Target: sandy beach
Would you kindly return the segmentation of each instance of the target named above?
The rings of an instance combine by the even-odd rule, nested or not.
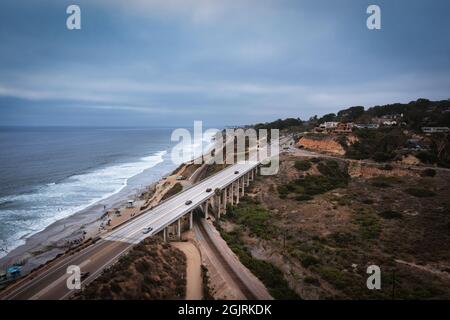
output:
[[[162,171],[159,176],[155,177],[155,167],[149,168],[127,180],[127,185],[118,192],[67,217],[54,222],[43,230],[27,238],[24,244],[19,246],[0,259],[0,268],[4,269],[14,264],[21,266],[21,276],[25,275],[35,269],[60,256],[78,248],[85,246],[103,234],[128,221],[148,209],[155,206],[173,192],[172,188],[177,185],[183,189],[189,187],[200,179],[205,170],[205,165],[194,164],[194,159],[178,166],[172,163],[166,172]],[[209,157],[212,146],[211,144],[204,152],[202,157]],[[133,201],[132,206],[127,202]]]
[[[0,259],[0,267],[4,269],[13,264],[18,264],[22,266],[22,275],[26,274],[58,256],[90,240],[95,238],[122,223],[139,214],[141,206],[148,200],[155,202],[159,201],[168,190],[173,186],[176,174],[172,179],[169,171],[157,181],[152,181],[144,172],[129,179],[126,186],[119,192],[80,211],[70,216],[55,222],[43,230],[27,238],[24,244],[19,246]],[[128,200],[133,200],[133,208],[127,208]],[[111,220],[108,226],[107,220]]]

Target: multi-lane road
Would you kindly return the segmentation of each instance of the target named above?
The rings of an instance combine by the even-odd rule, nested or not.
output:
[[[253,169],[258,163],[250,163],[236,164],[231,166],[163,202],[156,207],[143,213],[133,220],[114,230],[92,245],[80,251],[56,260],[38,271],[26,277],[0,294],[0,299],[64,299],[70,296],[73,292],[67,288],[66,282],[68,277],[67,268],[72,265],[80,266],[82,273],[90,273],[83,281],[84,285],[96,278],[103,270],[114,262],[134,245],[144,239],[157,233],[181,217],[197,207],[213,195],[216,188],[223,188]],[[152,232],[144,234],[142,229],[152,227]],[[188,200],[193,202],[186,206]],[[207,192],[210,187],[211,191]]]
[[[213,196],[216,188],[222,189],[254,168],[258,164],[249,162],[242,164],[237,164],[224,169],[216,174],[162,203],[153,209],[130,222],[118,228],[104,238],[107,240],[116,241],[121,241],[133,243],[138,243],[150,235],[158,233],[165,227],[176,221],[184,215],[197,207],[209,198]],[[144,227],[151,227],[153,230],[147,234],[142,233]],[[192,201],[190,205],[186,205],[187,201]],[[209,193],[206,189],[210,189]]]

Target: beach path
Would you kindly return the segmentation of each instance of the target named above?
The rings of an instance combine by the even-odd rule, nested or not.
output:
[[[187,261],[187,270],[186,275],[187,279],[186,294],[186,300],[201,300],[203,297],[203,290],[201,268],[201,258],[200,253],[198,249],[193,243],[189,242],[173,242],[172,245],[180,250],[185,254]]]

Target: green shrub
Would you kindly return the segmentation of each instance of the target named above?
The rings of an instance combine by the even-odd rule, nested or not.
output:
[[[304,201],[311,200],[312,196],[325,193],[336,188],[343,187],[347,185],[350,178],[347,171],[347,166],[345,169],[341,169],[336,161],[332,160],[320,161],[317,166],[322,175],[308,175],[297,180],[281,186],[278,186],[278,191],[280,198],[285,199],[290,193],[295,193],[296,195],[295,199],[299,201]]]
[[[313,197],[309,195],[307,195],[301,194],[303,195],[299,195],[295,197],[295,200],[302,202],[303,201],[308,201],[313,199]]]
[[[377,239],[381,232],[381,225],[380,227],[379,219],[376,214],[370,213],[359,213],[356,218],[356,223],[359,225],[360,229],[361,236],[366,239]]]
[[[319,280],[316,278],[309,276],[307,276],[303,279],[304,283],[316,286],[319,286],[320,284]]]
[[[437,162],[438,160],[437,156],[433,153],[429,151],[421,151],[417,153],[416,156],[419,160],[426,164],[433,164]]]
[[[228,233],[219,228],[222,237],[227,243],[230,248],[238,257],[241,262],[257,277],[262,281],[269,291],[272,296],[276,299],[291,300],[295,300],[301,298],[289,286],[288,282],[284,278],[282,271],[272,264],[268,262],[256,259],[255,259],[244,245],[243,241],[241,240],[239,231],[234,231]]]
[[[374,181],[370,184],[373,186],[379,188],[387,188],[392,187],[392,185],[384,181]]]
[[[332,160],[328,160],[326,161],[320,162],[317,167],[320,173],[325,176],[331,178],[342,180],[347,180],[349,177],[347,171],[341,170],[337,161]]]
[[[339,245],[345,245],[351,243],[355,240],[355,236],[353,234],[346,232],[336,232],[332,234],[328,237],[335,243]]]
[[[318,272],[321,274],[324,279],[330,283],[336,288],[339,290],[342,290],[348,287],[352,282],[348,274],[344,273],[333,267],[323,266],[319,268],[318,267]]]
[[[382,152],[375,152],[372,158],[377,162],[386,162],[392,160],[395,156],[395,154],[391,152],[392,153]]]
[[[413,187],[411,188],[405,189],[404,192],[416,197],[432,197],[436,195],[436,193],[430,190],[421,188]]]
[[[402,183],[403,181],[398,177],[393,177],[381,176],[377,176],[379,177],[372,178],[371,181],[371,185],[380,188],[385,188],[392,187],[393,184]]]
[[[243,202],[244,205],[236,207],[232,207],[228,212],[227,218],[240,225],[242,225],[248,228],[251,234],[263,239],[269,239],[273,237],[277,234],[275,226],[270,222],[271,213],[260,205],[248,202]]]
[[[300,256],[300,261],[302,265],[304,268],[308,268],[311,266],[319,264],[320,262],[317,258],[311,255],[305,254],[304,254]]]
[[[295,168],[300,171],[306,171],[310,169],[311,167],[311,162],[308,160],[296,160],[294,166]]]
[[[426,177],[434,177],[436,174],[436,170],[432,169],[426,169],[421,172],[421,176]]]
[[[287,185],[280,185],[282,186],[278,186],[277,189],[278,193],[281,198],[286,198],[290,191],[289,190]]]
[[[398,212],[391,210],[386,210],[379,213],[379,215],[385,219],[398,219],[402,218],[402,214]]]

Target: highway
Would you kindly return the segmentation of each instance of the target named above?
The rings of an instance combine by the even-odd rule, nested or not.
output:
[[[113,263],[136,244],[146,238],[155,234],[184,215],[197,207],[213,195],[216,188],[224,188],[258,165],[254,163],[235,164],[225,169],[161,203],[157,206],[143,213],[131,221],[117,228],[92,245],[80,251],[56,260],[37,272],[26,277],[0,294],[0,299],[48,299],[52,300],[68,298],[73,292],[67,288],[66,281],[68,277],[66,273],[67,267],[71,265],[79,265],[82,272],[90,272],[81,284],[85,285],[92,281],[107,267]],[[144,235],[142,230],[147,227],[153,227],[152,231]],[[184,204],[189,200],[193,202],[189,205]],[[207,188],[211,188],[211,192],[206,192]]]
[[[176,221],[185,214],[196,208],[210,197],[214,196],[214,190],[217,188],[224,188],[237,179],[241,177],[255,167],[256,163],[248,163],[244,164],[237,164],[229,167],[201,182],[165,201],[161,203],[156,207],[143,214],[134,220],[116,229],[105,237],[106,240],[129,242],[130,243],[138,243],[149,236],[158,233],[165,227]],[[149,234],[143,234],[142,229],[148,227],[154,228]],[[193,203],[189,205],[184,204],[189,200]],[[205,191],[210,188],[210,192]]]

